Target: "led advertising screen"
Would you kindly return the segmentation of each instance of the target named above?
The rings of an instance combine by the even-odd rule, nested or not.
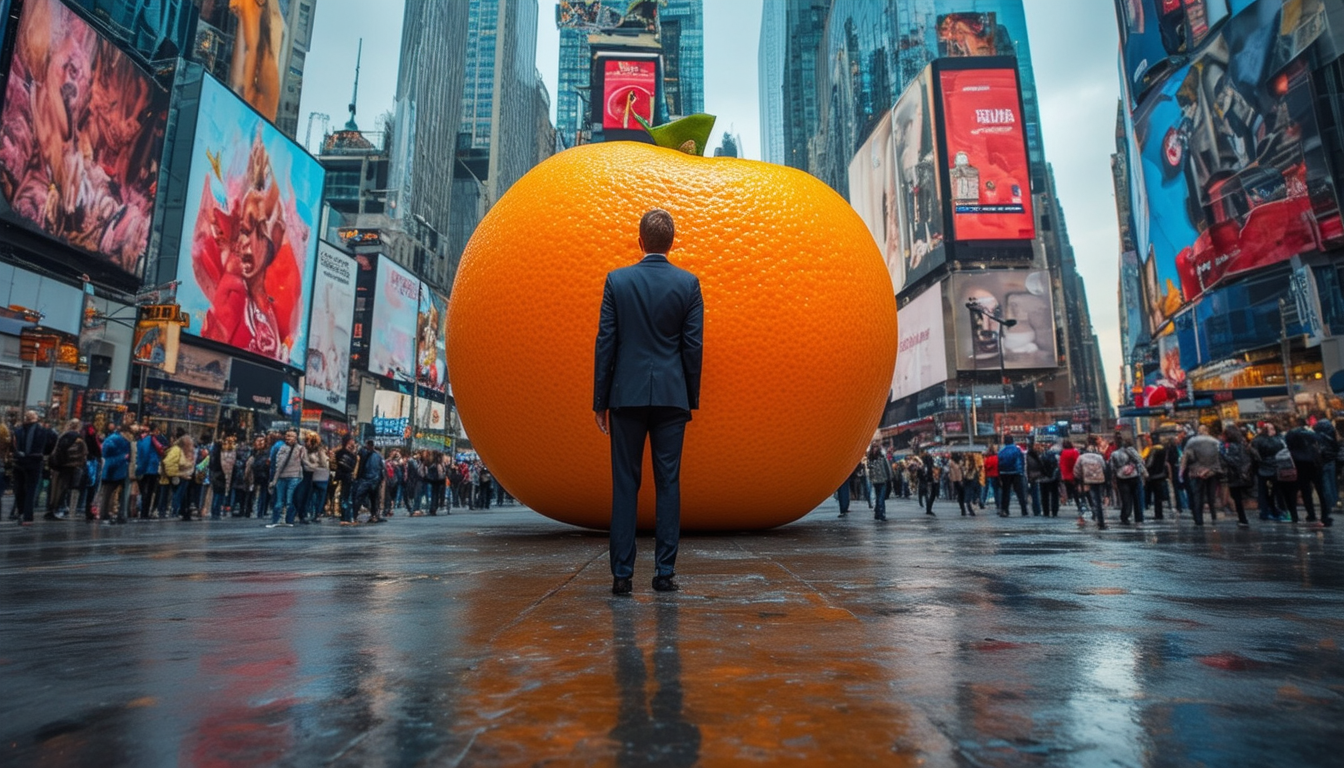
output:
[[[373,309],[369,343],[369,372],[404,382],[410,382],[415,370],[415,342],[421,286],[419,280],[389,258],[381,257],[377,264],[377,286]]]
[[[419,302],[418,317],[416,326],[418,337],[417,384],[438,393],[445,393],[447,384],[446,351],[447,317],[447,298],[423,286]]]
[[[635,117],[637,115],[652,124],[657,90],[657,66],[654,60],[633,60],[607,59],[602,62],[604,75],[603,88],[604,109],[603,114],[603,129],[639,130],[641,127]]]
[[[556,6],[556,27],[563,29],[572,29],[600,33],[608,33],[619,29],[626,30],[652,32],[657,31],[658,4],[657,0],[559,0]]]
[[[58,0],[31,0],[24,5],[15,38],[0,127],[0,186],[7,216],[50,237],[87,252],[131,275],[141,276],[149,241],[170,95],[117,48]]]
[[[313,297],[305,375],[305,399],[343,413],[346,409],[352,336],[352,325],[355,306],[357,269],[355,260],[327,243],[319,242],[317,254],[317,270],[313,285]]]
[[[1316,119],[1312,80],[1303,56],[1275,72],[1273,65],[1279,28],[1276,4],[1262,2],[1231,18],[1202,51],[1155,88],[1132,118],[1130,153],[1140,161],[1132,164],[1136,238],[1143,264],[1144,283],[1156,327],[1226,277],[1282,262],[1300,253],[1344,245],[1344,225]]]
[[[409,395],[397,392],[378,389],[374,395],[374,412],[371,424],[373,434],[372,438],[378,446],[399,445],[405,443],[410,425],[411,399]]]
[[[947,380],[948,376],[947,351],[942,294],[943,287],[940,282],[922,293],[898,310],[899,344],[892,389],[892,399],[897,400],[917,393]]]
[[[993,370],[999,368],[1001,352],[1004,368],[1009,370],[1057,368],[1055,320],[1049,274],[1045,271],[1009,270],[957,273],[953,275],[951,296],[956,330],[956,368],[962,371]],[[968,310],[968,304],[973,304],[979,311]],[[999,323],[993,318],[1002,318],[1006,323]]]
[[[893,294],[900,292],[905,283],[905,260],[902,254],[898,210],[900,199],[897,194],[891,116],[887,115],[877,123],[872,133],[851,161],[848,174],[850,202],[867,226],[884,257],[893,286]]]
[[[905,286],[913,283],[946,261],[942,192],[938,169],[938,153],[934,135],[934,121],[929,70],[925,71],[907,86],[892,112],[893,153],[896,176],[896,202],[888,207],[888,239],[894,231],[899,240],[899,251]]]
[[[1138,99],[1169,70],[1172,58],[1194,51],[1207,37],[1213,26],[1228,15],[1227,0],[1116,0],[1121,40],[1121,61],[1128,88],[1133,98]]]
[[[998,54],[996,38],[996,15],[992,13],[979,13],[963,12],[939,16],[937,20],[938,52],[941,57],[994,56]],[[1004,50],[1003,54],[1012,56],[1012,50]]]
[[[1012,68],[948,69],[939,73],[942,97],[948,191],[951,202],[953,238],[959,241],[1031,240],[1035,235],[1030,190],[1029,170],[1016,70]]]
[[[187,214],[184,218],[177,272],[179,304],[193,317],[188,333],[301,369],[306,365],[308,320],[317,244],[316,234],[324,177],[322,166],[218,82],[204,76],[186,191]]]
[[[282,58],[287,46],[287,10],[292,0],[200,0],[200,27],[197,37],[197,60],[202,61],[212,73],[226,78],[230,88],[258,112],[271,121],[276,119],[282,88]],[[231,54],[226,62],[220,59],[226,51]],[[225,43],[232,37],[231,47]]]

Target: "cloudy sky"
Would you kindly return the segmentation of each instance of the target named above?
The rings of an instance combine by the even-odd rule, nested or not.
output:
[[[1116,64],[1118,37],[1112,0],[1024,0],[1037,82],[1047,159],[1054,167],[1069,231],[1084,281],[1113,399],[1121,365],[1118,311],[1118,238],[1109,162],[1114,146],[1115,107],[1119,97]],[[359,127],[372,130],[379,115],[393,108],[403,0],[317,0],[315,30],[306,68],[298,139],[305,140],[310,113],[327,114],[335,128],[347,120],[358,40],[364,40],[358,108]],[[705,0],[705,110],[718,116],[716,135],[727,129],[741,137],[746,158],[761,157],[757,79],[757,50],[762,3],[783,5],[783,0]],[[558,61],[558,33],[554,25],[554,2],[540,0],[537,65],[555,102]],[[311,150],[320,142],[321,122],[314,121]]]

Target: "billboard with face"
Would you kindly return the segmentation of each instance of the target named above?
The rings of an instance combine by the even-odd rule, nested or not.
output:
[[[287,12],[291,0],[200,0],[200,27],[197,37],[197,59],[205,63],[211,72],[222,77],[227,73],[228,86],[258,112],[273,122],[276,118],[281,94],[283,57],[287,44]],[[229,50],[225,43],[231,30],[232,39],[231,56],[227,63],[218,59],[223,50]]]
[[[905,285],[905,260],[902,253],[898,211],[900,201],[896,186],[897,177],[893,147],[891,115],[887,115],[877,123],[871,135],[851,161],[848,174],[850,202],[864,221],[883,254],[893,286],[893,293],[898,293]]]
[[[992,13],[974,13],[964,12],[938,16],[937,27],[939,57],[994,56],[998,54],[996,43],[996,15]],[[1002,51],[1006,55],[1011,55],[1012,51]]]
[[[899,345],[892,390],[892,399],[897,400],[914,394],[947,380],[948,372],[942,293],[943,285],[939,283],[926,290],[898,311]]]
[[[887,210],[887,234],[889,241],[894,233],[899,239],[899,251],[906,284],[913,283],[946,261],[941,190],[938,169],[937,150],[933,129],[933,110],[929,74],[928,70],[912,81],[895,105],[892,115],[894,169],[896,173],[896,200]]]
[[[418,342],[417,381],[419,385],[439,393],[445,392],[447,383],[446,356],[447,300],[441,295],[423,286],[420,296],[417,325]]]
[[[187,202],[177,270],[179,304],[193,317],[189,333],[301,369],[306,364],[308,317],[317,243],[316,234],[325,172],[320,164],[211,77],[203,77],[187,189]]]
[[[0,187],[7,216],[46,235],[87,252],[131,275],[141,275],[148,245],[170,95],[117,48],[58,0],[31,0],[24,5],[16,36],[0,126]]]
[[[603,115],[603,129],[641,130],[636,115],[652,124],[657,90],[657,66],[654,60],[635,60],[607,59],[602,62],[604,76],[603,85],[604,110]]]
[[[955,273],[952,280],[952,301],[955,319],[957,370],[994,370],[999,367],[1001,352],[1004,369],[1057,368],[1055,320],[1049,273],[1045,271],[997,270],[992,271]],[[970,311],[967,304],[972,304],[980,311]],[[1004,323],[997,322],[994,318],[1003,318]]]
[[[420,281],[389,258],[378,258],[376,291],[372,315],[369,346],[369,372],[408,383],[415,369],[415,335],[421,291]]]
[[[1028,162],[1016,70],[1012,68],[954,69],[940,71],[947,171],[952,211],[953,236],[957,241],[994,240],[1029,240],[1035,237]]]
[[[340,412],[345,412],[349,375],[352,323],[355,304],[357,268],[354,259],[322,241],[318,246],[316,275],[314,280],[311,319],[305,374],[305,399]]]
[[[1301,58],[1274,70],[1279,30],[1277,4],[1261,2],[1232,18],[1198,55],[1157,85],[1131,119],[1129,152],[1140,160],[1132,165],[1136,237],[1154,320],[1160,324],[1227,276],[1282,262],[1301,252],[1344,246],[1344,225],[1317,124],[1310,71]]]

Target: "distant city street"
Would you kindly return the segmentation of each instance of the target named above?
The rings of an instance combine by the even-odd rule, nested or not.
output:
[[[651,541],[642,539],[633,600],[609,595],[605,536],[559,525],[520,508],[411,519],[353,529],[329,524],[269,531],[250,521],[142,523],[116,527],[48,522],[0,535],[5,696],[0,701],[0,761],[8,765],[293,765],[742,764],[1089,766],[1333,764],[1344,705],[1344,558],[1330,532],[1272,524],[1241,532],[1229,521],[1195,531],[1188,520],[1102,533],[1078,527],[1071,518],[961,518],[950,504],[938,504],[931,519],[909,502],[895,502],[883,524],[860,502],[845,519],[830,502],[796,524],[763,534],[686,537],[682,542],[681,593],[659,596],[649,589]]]

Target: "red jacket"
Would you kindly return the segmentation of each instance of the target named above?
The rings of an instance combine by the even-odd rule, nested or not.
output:
[[[996,478],[999,476],[998,465],[998,459],[997,455],[991,454],[986,457],[984,462],[985,478]]]
[[[1069,448],[1061,451],[1059,462],[1061,475],[1061,479],[1065,481],[1075,481],[1074,468],[1080,454],[1076,448]]]

